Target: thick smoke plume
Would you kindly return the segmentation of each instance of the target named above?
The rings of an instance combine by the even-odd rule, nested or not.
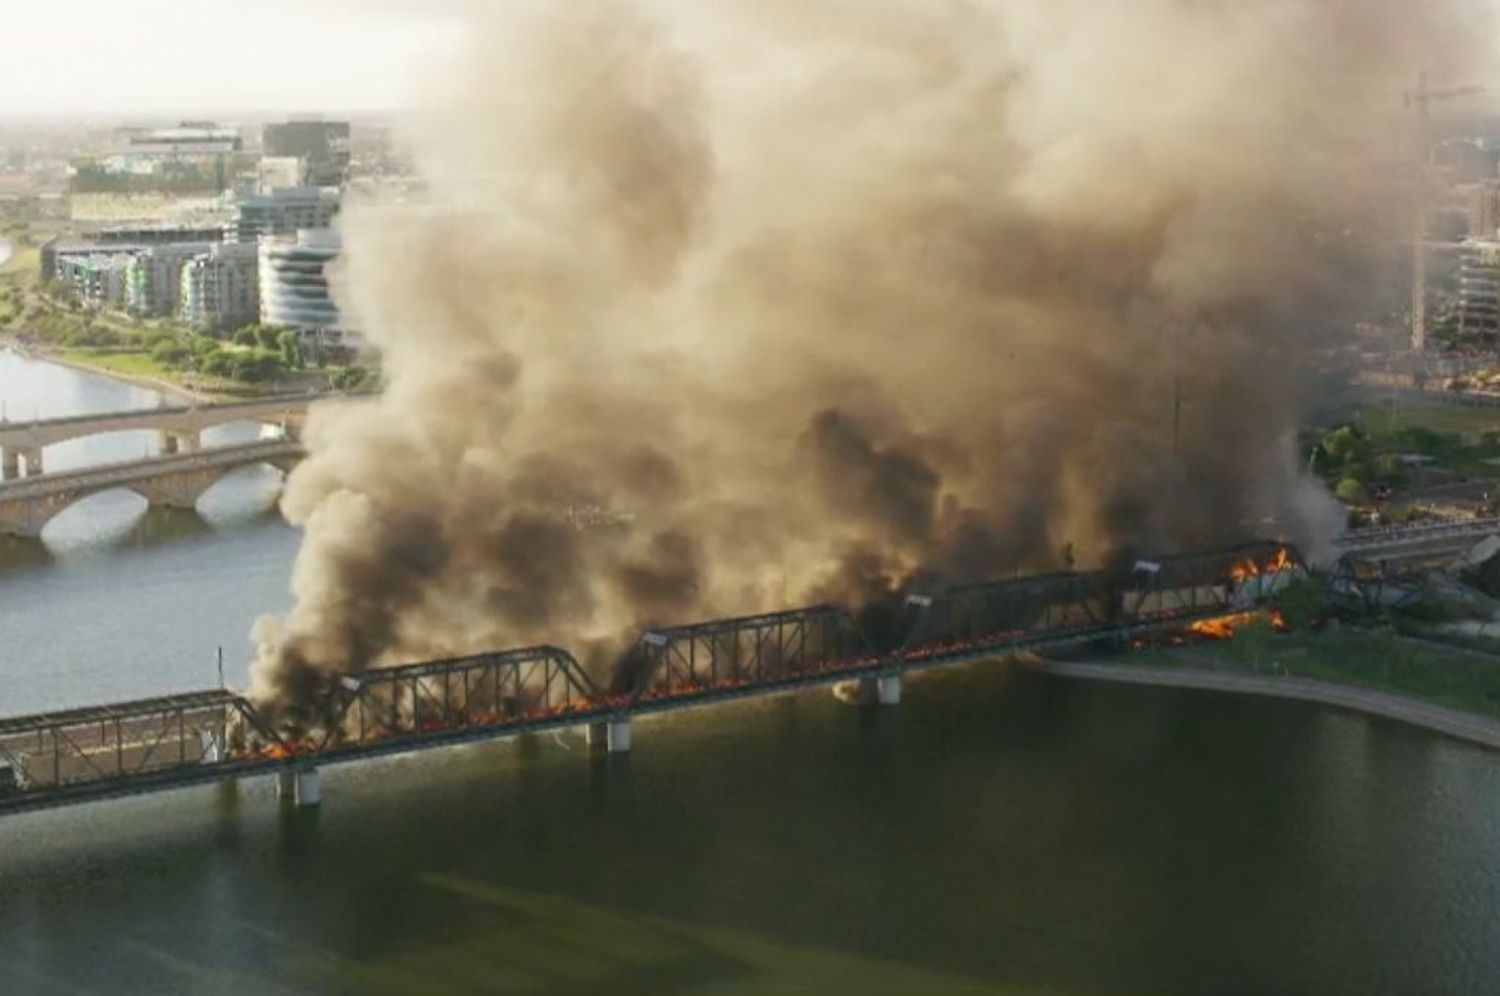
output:
[[[345,304],[384,356],[390,386],[378,404],[323,414],[309,430],[310,457],[291,477],[282,508],[306,530],[289,618],[260,626],[254,694],[295,723],[336,676],[403,660],[546,641],[593,648],[605,663],[635,627],[831,598],[859,602],[922,580],[967,580],[1060,564],[1076,548],[1080,566],[1131,545],[1166,550],[1315,527],[1292,451],[1299,351],[1345,329],[1358,313],[1370,262],[1350,234],[1393,205],[1362,182],[1374,157],[1390,155],[1403,91],[1425,67],[1472,68],[1488,22],[1479,0],[723,0],[719,2],[519,1],[475,12],[464,57],[444,70],[416,141],[430,193],[420,206],[351,208],[346,215]]]

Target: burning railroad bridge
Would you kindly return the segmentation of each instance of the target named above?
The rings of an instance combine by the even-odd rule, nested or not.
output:
[[[1051,574],[910,593],[898,603],[865,607],[857,616],[838,606],[824,605],[644,632],[625,655],[609,687],[597,686],[567,649],[542,646],[374,670],[333,684],[316,711],[323,719],[313,730],[290,734],[243,696],[221,689],[0,720],[0,813],[20,812],[264,774],[277,775],[280,794],[304,806],[319,802],[318,769],[333,764],[572,727],[586,727],[590,743],[613,754],[629,751],[634,718],[837,682],[858,682],[864,699],[886,706],[899,705],[905,673],[1014,654],[1084,645],[1118,649],[1155,635],[1180,634],[1265,608],[1277,592],[1306,568],[1295,549],[1276,543],[1257,543],[1206,553],[1140,560],[1109,569]]]

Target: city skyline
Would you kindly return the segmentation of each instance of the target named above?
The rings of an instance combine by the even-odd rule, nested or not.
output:
[[[355,113],[395,110],[407,105],[423,66],[457,41],[461,31],[449,5],[333,0],[315,5],[288,0],[267,0],[251,7],[222,0],[140,0],[126,5],[102,0],[81,0],[66,6],[29,5],[7,13],[4,50],[0,54],[0,118],[41,118],[91,116],[168,117],[186,114]]]

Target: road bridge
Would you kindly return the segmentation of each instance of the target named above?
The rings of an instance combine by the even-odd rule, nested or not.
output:
[[[0,482],[0,535],[34,539],[39,538],[45,525],[60,512],[81,499],[97,493],[122,488],[136,492],[153,505],[191,509],[204,492],[225,475],[237,469],[258,464],[269,464],[287,472],[305,455],[302,444],[294,439],[276,439],[82,468],[77,470]]]
[[[1267,542],[1210,553],[1138,561],[1132,569],[1059,574],[911,593],[904,601],[855,617],[839,606],[825,605],[648,631],[624,652],[608,684],[596,683],[571,654],[557,646],[542,646],[374,670],[334,679],[311,702],[315,722],[291,729],[236,692],[216,690],[0,720],[0,813],[41,809],[264,774],[277,776],[279,793],[301,804],[318,803],[320,766],[572,727],[586,728],[590,743],[615,754],[629,751],[635,718],[837,682],[857,682],[864,697],[890,707],[899,704],[905,674],[1013,653],[1087,644],[1123,646],[1158,633],[1182,632],[1194,622],[1257,609],[1306,568],[1294,549]]]
[[[1500,534],[1500,517],[1470,520],[1377,527],[1350,531],[1336,541],[1336,547],[1341,553],[1354,555],[1361,559],[1373,561],[1455,556],[1469,549],[1488,536]]]
[[[155,430],[163,435],[163,452],[168,455],[200,449],[203,430],[239,421],[252,421],[281,426],[285,435],[296,435],[310,404],[321,399],[351,397],[338,394],[301,394],[212,404],[171,406],[106,413],[99,413],[19,422],[0,419],[0,479],[11,480],[24,475],[33,476],[44,473],[43,448],[77,438],[119,431]]]

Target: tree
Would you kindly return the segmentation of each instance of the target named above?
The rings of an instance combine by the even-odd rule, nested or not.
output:
[[[190,350],[184,345],[169,336],[158,339],[151,349],[151,355],[154,360],[169,367],[177,367],[182,365],[190,359],[192,355]]]
[[[279,350],[286,369],[291,370],[299,370],[303,368],[304,362],[301,347],[300,336],[296,330],[286,329],[279,332]]]
[[[1367,435],[1355,425],[1344,425],[1333,430],[1325,435],[1321,443],[1322,452],[1326,455],[1330,471],[1341,472],[1347,476],[1352,469],[1369,466],[1373,455],[1373,448]]]
[[[232,340],[234,344],[250,348],[256,348],[259,344],[256,326],[247,326],[234,333]]]
[[[262,325],[252,326],[259,346],[265,350],[279,350],[279,331],[275,328]]]
[[[1275,597],[1275,604],[1281,611],[1287,627],[1293,630],[1305,629],[1317,624],[1326,618],[1328,610],[1327,593],[1325,586],[1315,576],[1297,577],[1286,585]]]
[[[1362,481],[1354,477],[1345,477],[1339,483],[1335,492],[1340,501],[1352,505],[1368,504],[1370,497],[1367,489]]]

